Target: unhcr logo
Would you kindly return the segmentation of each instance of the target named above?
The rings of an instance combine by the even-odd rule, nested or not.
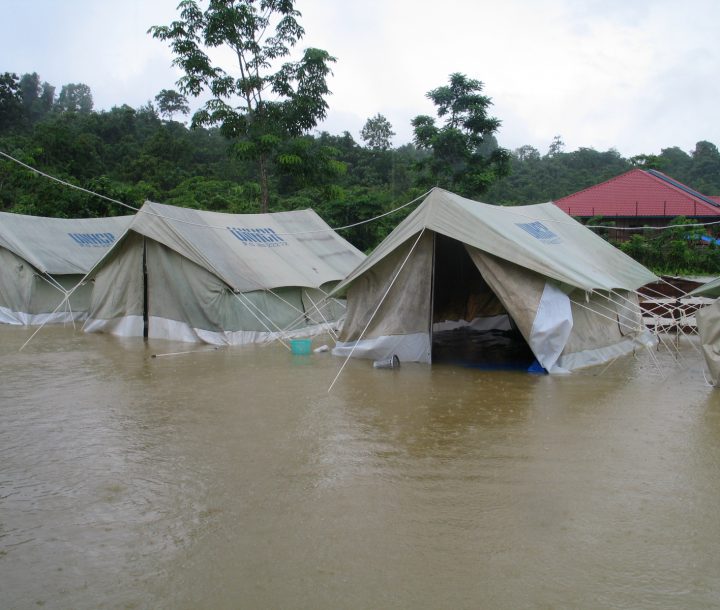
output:
[[[559,244],[563,242],[560,237],[539,221],[528,223],[516,223],[516,225],[528,233],[533,237],[545,243],[554,244]]]
[[[113,244],[115,240],[115,236],[111,233],[68,233],[69,236],[78,244],[82,247],[107,247]]]
[[[245,245],[259,247],[269,247],[288,246],[287,242],[280,237],[272,228],[249,228],[227,227],[231,234]]]

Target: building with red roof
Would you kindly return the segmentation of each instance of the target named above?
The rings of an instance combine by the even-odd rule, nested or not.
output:
[[[699,222],[712,222],[720,220],[720,197],[708,197],[656,170],[634,169],[614,178],[559,199],[554,202],[557,206],[570,215],[582,220],[600,216],[604,219],[613,221],[617,227],[666,226],[673,217],[684,216]]]

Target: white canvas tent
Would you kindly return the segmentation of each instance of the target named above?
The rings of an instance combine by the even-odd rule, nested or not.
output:
[[[68,219],[39,217],[0,212],[0,322],[18,325],[27,325],[67,322],[84,319],[89,306],[90,286],[81,286],[65,301],[65,296],[109,249],[130,223],[131,216],[89,219]]]
[[[312,210],[238,215],[196,210],[146,202],[135,217],[126,234],[89,274],[94,283],[90,313],[84,329],[89,332],[107,332],[123,336],[136,336],[215,344],[242,344],[291,335],[285,332],[290,327],[303,336],[322,330],[326,322],[337,320],[344,312],[344,305],[333,299],[324,301],[327,292],[364,259],[364,254],[338,235]]]
[[[549,371],[569,370],[610,360],[654,339],[643,327],[635,289],[658,278],[652,273],[550,203],[529,206],[501,207],[475,202],[437,188],[338,287],[337,292],[347,294],[348,310],[334,354],[383,359],[395,354],[402,361],[432,362],[434,335],[447,329],[468,326],[481,330],[518,331],[540,364]]]

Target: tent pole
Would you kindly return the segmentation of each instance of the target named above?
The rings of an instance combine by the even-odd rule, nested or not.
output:
[[[149,336],[149,319],[148,290],[147,254],[147,239],[143,237],[143,258],[142,262],[143,270],[143,339],[147,340]]]
[[[430,302],[429,329],[428,328],[430,342],[430,362],[432,365],[433,359],[433,335],[434,313],[435,278],[436,264],[436,238],[437,234],[433,231],[432,256],[431,281]]]

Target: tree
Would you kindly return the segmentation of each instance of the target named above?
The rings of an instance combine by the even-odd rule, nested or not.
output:
[[[62,112],[76,112],[84,114],[89,114],[93,108],[93,101],[91,89],[87,85],[80,83],[75,84],[71,83],[63,86],[58,97],[56,108]]]
[[[552,157],[556,156],[564,151],[565,144],[560,135],[555,135],[548,149],[546,157]]]
[[[690,173],[693,163],[692,159],[688,153],[676,146],[667,148],[661,150],[660,159],[662,163],[663,172],[684,183],[688,183],[690,179]]]
[[[22,116],[22,96],[17,74],[6,72],[0,75],[0,131],[5,131],[18,125]]]
[[[392,130],[392,125],[383,115],[378,113],[375,117],[368,118],[364,126],[361,131],[361,139],[367,144],[370,149],[378,151],[383,151],[388,150],[391,146],[391,138],[396,134]]]
[[[531,161],[538,161],[541,157],[539,151],[531,145],[524,145],[514,150],[514,155],[518,161],[522,162]]]
[[[280,182],[280,191],[286,194],[309,187],[326,187],[347,171],[347,165],[336,160],[340,153],[337,148],[311,136],[303,136],[286,141],[278,150],[277,163],[283,168],[283,178]]]
[[[720,193],[720,152],[715,144],[707,141],[699,141],[691,155],[692,159],[692,168],[690,171],[690,184],[701,192],[706,193]]]
[[[663,158],[657,155],[651,154],[639,154],[641,155],[636,155],[628,159],[628,160],[633,167],[644,169],[662,170],[664,165]]]
[[[511,205],[528,204],[557,199],[624,173],[633,166],[616,151],[612,149],[602,152],[589,148],[581,148],[572,152],[557,152],[551,156],[545,155],[541,157],[539,152],[531,146],[526,145],[513,152],[512,159],[512,173],[493,184],[486,193],[488,201]]]
[[[44,116],[52,110],[55,102],[55,87],[46,82],[43,82],[41,88],[40,95],[38,99],[38,103],[41,116]]]
[[[326,80],[335,59],[322,49],[307,48],[299,61],[284,63],[273,72],[278,62],[289,55],[292,49],[305,34],[297,19],[301,15],[294,7],[294,0],[211,0],[204,12],[195,0],[183,0],[179,5],[181,19],[166,26],[154,26],[148,31],[156,38],[169,42],[175,58],[173,63],[183,69],[186,74],[177,82],[182,93],[196,96],[207,90],[212,97],[193,117],[192,126],[219,125],[223,135],[235,141],[235,151],[241,157],[252,159],[257,162],[261,188],[261,204],[263,212],[269,209],[269,172],[273,154],[284,140],[302,135],[311,129],[326,116],[327,106],[325,96],[329,94]],[[207,50],[221,48],[229,49],[237,63],[235,74],[230,74],[210,59]]]
[[[502,123],[496,118],[488,116],[488,108],[492,103],[490,98],[481,94],[483,83],[454,72],[449,79],[451,84],[429,91],[426,96],[435,104],[438,117],[446,119],[442,127],[435,126],[435,118],[424,115],[416,116],[412,121],[414,132],[414,141],[418,148],[430,151],[430,156],[421,164],[427,173],[425,181],[432,180],[439,184],[469,197],[483,193],[495,179],[507,174],[509,170],[509,154],[505,149],[496,148],[488,154],[486,146],[488,139],[492,137]]]
[[[163,116],[171,120],[173,115],[179,112],[183,115],[187,115],[190,110],[186,97],[180,93],[174,90],[162,89],[155,97],[159,112]]]

